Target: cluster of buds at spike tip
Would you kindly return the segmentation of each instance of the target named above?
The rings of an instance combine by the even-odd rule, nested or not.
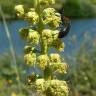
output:
[[[39,0],[39,4],[45,6],[43,5],[55,4],[55,0]]]

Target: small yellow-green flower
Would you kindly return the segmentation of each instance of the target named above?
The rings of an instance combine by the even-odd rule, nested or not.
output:
[[[37,92],[44,92],[45,89],[44,84],[45,80],[43,79],[37,79],[35,85],[35,89],[36,87]]]
[[[58,38],[56,38],[55,40],[54,38],[53,45],[58,51],[64,51],[65,46],[63,42]]]
[[[26,19],[30,22],[28,23],[34,24],[38,23],[39,17],[37,13],[36,14],[35,9],[31,8],[29,12],[26,14]]]
[[[47,8],[43,10],[43,23],[46,24],[50,23],[53,19],[52,17],[55,13],[55,9],[53,8]]]
[[[51,62],[60,62],[60,55],[56,53],[52,54],[51,53],[50,58]]]
[[[38,64],[41,68],[43,70],[44,70],[48,63],[49,59],[47,55],[41,55],[37,58]]]
[[[22,17],[24,14],[24,6],[22,5],[18,5],[14,7],[16,8],[15,9],[17,13],[18,18],[19,17]]]
[[[61,52],[62,51],[64,51],[65,46],[63,41],[57,48],[57,50]]]
[[[28,53],[30,54],[26,54],[25,53],[24,58],[25,63],[31,66],[33,66],[36,62],[36,54],[34,53]]]
[[[42,32],[43,39],[44,38],[46,38],[47,39],[52,37],[52,30],[48,29],[44,29]]]
[[[59,66],[57,70],[59,73],[65,73],[66,74],[67,73],[68,65],[65,63],[60,63],[60,66],[58,65]]]
[[[51,66],[52,68],[55,72],[62,73],[66,74],[67,73],[67,69],[68,65],[66,63],[60,62],[58,63],[52,63]]]
[[[39,0],[39,2],[42,6],[43,5],[55,4],[55,0]]]
[[[52,33],[53,40],[55,41],[59,38],[58,37],[59,30],[53,30]]]
[[[28,36],[27,40],[32,43],[34,44],[38,44],[39,40],[39,36],[38,32],[34,30],[30,30]]]
[[[53,18],[51,25],[52,23],[52,26],[56,28],[60,26],[61,20],[61,19],[59,12],[57,16],[55,15],[51,18]]]
[[[44,24],[48,24],[51,28],[55,28],[59,27],[61,20],[61,15],[58,13],[55,12],[57,11],[53,8],[47,8],[43,10],[43,22]]]
[[[46,18],[54,15],[56,11],[54,8],[47,8],[43,10],[43,14]]]
[[[46,92],[46,96],[68,96],[69,91],[68,86],[66,82],[67,81],[54,80],[50,80],[52,81],[46,81],[45,86]]]
[[[51,42],[53,41],[52,34],[52,30],[48,29],[44,29],[42,32],[42,36],[43,40],[45,40],[47,44],[53,43]]]

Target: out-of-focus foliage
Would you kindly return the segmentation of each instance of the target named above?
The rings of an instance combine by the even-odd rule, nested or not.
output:
[[[91,17],[96,17],[96,1],[94,0],[90,1],[92,0],[86,0],[88,1],[84,0],[66,0],[64,4],[63,3],[64,11],[66,13],[63,13],[67,16],[69,16],[73,18],[85,18],[88,17],[86,18]]]
[[[96,5],[96,0],[91,0],[89,1]]]
[[[20,84],[23,85],[19,88],[21,88],[19,91],[18,80],[18,74],[16,73],[16,69],[18,71],[20,77],[20,81],[23,82],[25,82],[26,74],[25,68],[28,67],[23,65],[23,63],[22,65],[23,61],[21,57],[16,55],[17,67],[18,69],[15,68],[15,65],[12,63],[11,54],[7,52],[1,55],[0,56],[0,96],[15,96],[15,95],[12,95],[14,94],[18,94],[20,90],[25,90],[24,92],[27,94],[27,91],[24,89],[26,88],[21,87],[24,85]],[[22,94],[18,95],[16,95],[17,96],[27,96]]]
[[[74,64],[72,64],[71,68],[68,70],[70,70],[69,73],[68,78],[70,82],[71,90],[70,88],[71,93],[70,91],[70,96],[96,96],[96,39],[86,38],[82,44],[81,43],[81,47],[77,53],[74,54],[76,54],[74,58],[75,59]]]

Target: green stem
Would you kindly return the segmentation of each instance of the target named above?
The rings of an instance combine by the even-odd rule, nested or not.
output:
[[[52,78],[52,71],[50,67],[51,66],[46,66],[45,70],[44,71],[44,79],[47,80],[51,80]]]
[[[42,31],[44,28],[44,26],[42,22],[42,18],[41,13],[42,13],[39,2],[38,0],[35,0],[35,6],[36,4],[35,8],[37,13],[38,13],[39,17],[39,21],[37,27],[38,25],[38,31],[40,34],[40,42],[41,50],[41,54],[44,54],[45,53],[44,44],[42,37]]]
[[[48,54],[48,46],[46,42],[43,38],[42,33],[43,28],[44,30],[44,25],[42,21],[42,12],[41,7],[39,3],[39,0],[35,0],[34,3],[35,1],[35,7],[37,14],[38,12],[39,18],[39,22],[37,26],[38,26],[38,31],[40,34],[40,39],[41,53],[42,55],[47,54]],[[48,66],[47,65],[44,71],[44,78],[45,80],[49,80],[50,79],[51,81],[52,73],[51,68]]]

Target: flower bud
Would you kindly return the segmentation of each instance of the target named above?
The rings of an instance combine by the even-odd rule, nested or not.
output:
[[[61,63],[53,63],[52,67],[54,71],[56,71],[60,73],[66,74],[67,72],[68,65],[65,63],[59,62]]]
[[[50,23],[53,19],[52,20],[52,15],[56,14],[55,13],[55,9],[53,8],[47,8],[43,10],[43,23],[46,24]]]
[[[48,29],[46,29],[42,31],[42,35],[44,39],[45,37],[47,39],[52,37],[52,30]]]
[[[55,4],[55,0],[39,0],[39,2],[42,6],[43,5]]]
[[[64,43],[62,43],[62,41],[58,38],[56,38],[53,43],[53,46],[59,51],[64,51],[64,47],[65,47]]]
[[[18,5],[14,7],[16,8],[15,9],[17,13],[18,18],[19,17],[22,17],[24,14],[24,9],[23,5]]]
[[[26,14],[26,19],[30,22],[28,23],[35,24],[38,22],[39,18],[38,14],[35,12],[35,9],[31,8],[29,12]]]
[[[56,54],[51,54],[50,57],[51,62],[60,62],[60,55],[55,53]]]
[[[34,53],[28,53],[30,54],[25,54],[24,57],[25,63],[32,66],[36,63],[36,54]]]
[[[56,49],[61,52],[62,51],[64,51],[65,46],[63,41],[60,45],[60,47],[59,45]]]
[[[47,8],[43,10],[43,14],[46,18],[51,16],[55,14],[56,10],[53,8]]]
[[[29,42],[32,42],[34,44],[38,44],[39,40],[39,36],[38,32],[34,30],[30,30],[28,36],[28,38],[27,38]]]
[[[50,45],[53,41],[52,34],[52,30],[46,29],[42,31],[42,36],[43,40],[45,40],[47,44],[49,44]]]
[[[37,59],[38,63],[42,70],[44,70],[48,63],[49,59],[47,55],[40,55]]]
[[[53,8],[47,8],[43,10],[43,14],[44,18],[43,16],[43,22],[44,24],[48,24],[51,28],[55,28],[59,27],[59,26],[61,22],[61,15],[58,13],[55,12],[57,11]]]
[[[61,17],[60,16],[56,16],[56,15],[52,17],[53,19],[51,25],[52,26],[55,28],[59,27],[59,26],[61,22]]]
[[[44,83],[45,83],[44,79],[37,79],[36,82],[35,87],[38,93],[39,92],[44,92],[45,90]]]

